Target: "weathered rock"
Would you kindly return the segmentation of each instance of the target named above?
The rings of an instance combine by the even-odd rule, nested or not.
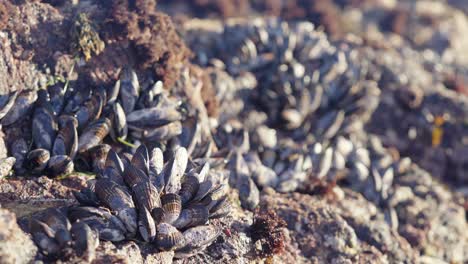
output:
[[[30,263],[34,258],[37,252],[37,248],[29,236],[24,233],[19,227],[16,222],[16,218],[15,214],[5,209],[0,209],[0,263]]]
[[[74,175],[60,181],[53,180],[45,176],[37,178],[28,178],[8,179],[10,180],[0,182],[0,204],[4,207],[16,213],[18,218],[29,215],[35,212],[52,207],[59,207],[72,204],[75,200],[72,191],[86,187],[86,176],[82,175]]]
[[[260,207],[275,211],[287,222],[289,231],[296,247],[300,250],[299,254],[318,263],[353,263],[357,261],[370,261],[376,263],[385,263],[395,261],[407,261],[412,264],[417,258],[417,254],[399,234],[390,230],[389,226],[383,221],[383,215],[375,211],[374,206],[367,201],[363,197],[352,192],[346,192],[346,196],[339,200],[327,200],[320,196],[311,196],[294,193],[288,195],[276,193],[270,189],[262,198]]]

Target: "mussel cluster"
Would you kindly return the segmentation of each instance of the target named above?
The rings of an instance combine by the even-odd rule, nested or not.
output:
[[[26,91],[10,96],[8,101],[2,109],[2,124],[8,127],[26,116],[29,111],[33,111],[30,123],[31,138],[26,135],[19,135],[10,146],[10,153],[16,160],[15,168],[18,174],[23,174],[27,168],[29,173],[42,174],[53,176],[69,173],[74,170],[74,161],[79,160],[79,169],[87,171],[95,169],[92,163],[94,156],[102,152],[102,146],[98,146],[109,134],[115,142],[123,142],[129,134],[134,142],[156,142],[161,145],[167,140],[182,133],[182,125],[180,121],[183,117],[181,106],[181,101],[169,96],[163,88],[162,82],[158,81],[146,88],[141,88],[136,74],[131,68],[126,67],[121,71],[120,78],[115,85],[106,90],[102,87],[96,88],[85,87],[78,89],[60,85],[55,85],[36,91]]]
[[[165,251],[174,250],[176,258],[184,258],[198,253],[214,241],[220,233],[218,228],[209,223],[210,219],[220,218],[229,214],[230,203],[227,197],[227,173],[223,170],[215,167],[216,163],[211,167],[211,163],[200,160],[190,160],[185,147],[177,148],[168,162],[164,163],[164,156],[161,148],[154,148],[151,152],[142,144],[133,155],[119,155],[111,149],[102,164],[101,170],[96,179],[89,182],[89,188],[74,193],[80,205],[63,209],[68,217],[57,213],[45,213],[46,218],[34,220],[32,232],[34,239],[45,256],[64,257],[67,248],[76,244],[83,245],[82,240],[75,242],[74,227],[86,230],[86,233],[78,233],[88,239],[86,245],[95,245],[94,236],[102,240],[116,242],[132,239],[153,244],[155,250]]]
[[[363,128],[378,105],[380,92],[376,82],[380,79],[369,68],[370,62],[362,58],[358,48],[353,42],[330,43],[325,34],[315,29],[313,24],[307,22],[289,23],[276,19],[257,19],[249,23],[225,24],[223,32],[218,35],[218,43],[224,43],[208,51],[202,48],[198,50],[198,63],[214,66],[211,77],[219,92],[221,107],[220,123],[216,135],[219,149],[226,145],[239,154],[229,156],[237,160],[232,162],[234,172],[244,171],[259,187],[271,187],[282,192],[290,192],[302,188],[306,182],[315,179],[335,180],[340,175],[344,175],[355,169],[351,163],[351,156],[359,156],[365,147],[358,147],[363,133]],[[249,184],[248,194],[256,197],[255,184]],[[228,143],[232,137],[238,138],[230,141],[243,142],[242,146]]]
[[[227,72],[235,76],[251,72],[255,77],[258,89],[253,90],[254,101],[260,104],[260,108],[267,114],[269,126],[294,131],[293,137],[302,138],[313,136],[315,141],[322,141],[331,139],[339,132],[351,131],[368,119],[378,104],[380,91],[375,81],[377,77],[372,75],[367,62],[361,58],[359,52],[349,43],[330,43],[323,32],[315,30],[313,24],[306,22],[288,23],[275,19],[259,19],[250,24],[226,25],[221,38],[226,45],[220,46],[219,57],[224,63]]]
[[[67,208],[51,208],[41,212],[40,214],[35,216],[30,222],[29,229],[32,235],[34,241],[46,258],[55,259],[59,257],[63,259],[81,259],[82,261],[91,262],[95,256],[95,251],[99,243],[98,235],[90,226],[83,222],[78,221],[72,224],[67,217]]]

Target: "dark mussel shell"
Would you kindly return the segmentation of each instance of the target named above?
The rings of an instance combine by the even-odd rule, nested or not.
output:
[[[49,173],[52,177],[56,177],[56,176],[69,174],[74,171],[74,166],[73,162],[69,156],[63,155],[55,155],[50,158],[48,164],[47,169]]]
[[[55,121],[55,118],[52,112],[43,107],[38,106],[34,111],[32,122],[32,135],[36,148],[41,148],[49,150],[51,149],[54,143],[55,138],[57,130],[57,125]]]
[[[70,229],[73,240],[73,247],[77,255],[86,261],[91,262],[95,257],[96,253],[96,249],[99,244],[99,240],[98,236],[95,231],[90,228],[86,223],[82,222],[77,222],[72,225],[71,231]]]
[[[88,150],[86,154],[90,161],[89,163],[92,164],[92,170],[97,173],[101,173],[105,168],[105,166],[108,154],[111,148],[111,146],[107,144],[100,144],[98,145],[93,147]]]
[[[194,176],[186,176],[182,183],[181,189],[179,193],[181,200],[184,205],[194,197],[198,191],[200,184],[198,178]]]
[[[129,67],[124,67],[120,75],[119,99],[126,114],[128,114],[134,110],[137,100],[139,95],[140,89],[138,78],[134,70]]]
[[[112,122],[112,129],[110,130],[110,134],[113,139],[116,140],[119,138],[122,139],[126,139],[128,132],[128,128],[127,124],[126,115],[120,103],[117,102],[112,105],[110,117]]]
[[[67,155],[73,160],[78,150],[78,134],[76,124],[77,126],[77,121],[74,117],[68,116],[61,116],[60,119],[60,129],[54,142],[52,151],[52,155]]]
[[[40,148],[39,148],[29,152],[27,156],[27,162],[28,168],[32,170],[35,173],[40,173],[47,167],[49,159],[50,159],[50,154],[48,150]]]
[[[137,214],[133,200],[131,196],[125,188],[114,182],[110,180],[106,179],[98,179],[95,186],[95,191],[100,201],[106,206],[116,213],[117,217],[123,222],[127,230],[131,234],[135,234],[137,229]]]

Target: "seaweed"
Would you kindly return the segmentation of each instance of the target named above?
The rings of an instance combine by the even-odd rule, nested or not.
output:
[[[256,243],[260,242],[261,246],[260,248],[256,248],[256,254],[261,257],[267,258],[280,253],[284,251],[285,245],[285,236],[281,229],[286,226],[286,222],[281,218],[272,210],[264,211],[257,210],[254,217],[254,221],[251,227],[251,236],[255,244]]]

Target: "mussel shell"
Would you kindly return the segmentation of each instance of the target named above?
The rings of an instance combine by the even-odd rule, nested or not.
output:
[[[56,135],[57,125],[54,118],[53,113],[49,111],[43,107],[36,107],[33,117],[32,122],[32,134],[34,142],[36,147],[46,149],[48,150],[52,148]]]
[[[117,102],[118,97],[120,90],[120,79],[119,81],[118,79],[114,85],[115,86],[111,86],[107,93],[107,105],[112,105]]]
[[[82,222],[77,222],[72,225],[71,234],[73,238],[74,244],[73,242],[73,247],[77,255],[85,260],[85,261],[90,262],[95,258],[96,250],[99,243],[99,240],[97,235],[86,223]]]
[[[93,206],[77,206],[69,207],[67,211],[67,215],[69,219],[73,222],[79,221],[81,219],[88,218],[94,216],[96,216],[108,219],[111,215],[111,213],[108,208],[100,207],[98,206],[100,205]],[[124,228],[123,224],[122,223],[122,228]]]
[[[156,225],[154,220],[147,208],[143,207],[145,208],[140,209],[139,214],[138,224],[139,228],[139,232],[144,241],[149,242],[153,241],[155,239],[156,233]]]
[[[50,154],[48,150],[39,148],[34,150],[30,151],[27,156],[27,163],[30,170],[31,168],[34,172],[39,173],[44,170],[47,166],[48,162],[50,158]]]
[[[41,251],[45,256],[58,256],[60,252],[60,247],[58,243],[53,239],[46,235],[45,233],[41,232],[36,232],[31,235],[33,235],[33,239],[35,243]]]
[[[113,211],[117,211],[128,208],[135,208],[132,198],[130,194],[126,189],[126,188],[109,179],[101,178],[96,181],[95,188],[95,192],[97,196],[102,203]]]
[[[159,175],[163,169],[164,163],[164,158],[162,150],[159,148],[155,148],[152,150],[151,157],[149,162],[149,166],[150,172],[153,172],[155,177],[156,176]]]
[[[127,121],[129,125],[140,127],[157,127],[161,126],[166,125],[172,122],[181,120],[182,116],[180,112],[176,109],[171,108],[151,107],[153,108],[146,108],[134,111],[127,115]]]
[[[319,163],[315,170],[317,174],[315,175],[319,178],[324,178],[329,172],[332,166],[333,162],[333,149],[330,147],[323,152],[319,160]]]
[[[137,75],[134,70],[129,67],[124,67],[120,74],[120,87],[119,98],[123,108],[126,114],[132,112],[135,107],[139,94],[140,88]]]
[[[116,102],[116,103],[112,105],[111,122],[112,120],[112,128],[110,131],[111,137],[115,140],[117,140],[117,138],[125,139],[127,137],[128,131],[126,116],[124,111],[120,103]]]
[[[243,176],[238,178],[237,183],[237,188],[239,191],[239,196],[241,203],[242,207],[247,209],[252,210],[259,204],[260,200],[260,193],[257,187],[251,178],[247,176]]]
[[[141,170],[147,174],[149,169],[149,155],[148,150],[145,145],[140,145],[136,150],[132,158],[131,163],[132,165]]]
[[[100,144],[96,146],[91,148],[87,151],[87,152],[92,164],[93,164],[93,171],[97,173],[99,173],[103,171],[105,167],[106,159],[107,161],[108,152],[110,151],[111,147],[110,145],[106,144]]]
[[[74,191],[73,194],[76,199],[81,205],[90,206],[99,206],[99,200],[95,193],[95,192],[88,188],[85,188],[79,191]]]
[[[125,225],[120,219],[115,216],[106,208],[100,207],[81,206],[77,207],[73,207],[69,208],[68,213],[69,218],[74,222],[79,221],[83,221],[87,223],[90,227],[100,233],[100,237],[104,240],[116,241],[120,241],[124,239],[127,231]]]
[[[177,121],[158,127],[150,127],[138,128],[138,126],[133,125],[129,125],[129,127],[132,131],[132,136],[139,139],[143,140],[147,142],[160,141],[166,141],[179,135],[182,131],[182,127],[181,122]]]
[[[197,177],[193,176],[186,176],[182,184],[179,194],[181,198],[182,204],[185,204],[193,198],[198,191],[200,184]]]
[[[326,139],[330,139],[334,137],[340,129],[345,120],[345,112],[343,111],[332,111],[330,112],[329,112],[318,121],[315,130],[315,134],[320,138]]]
[[[107,136],[110,130],[111,123],[109,119],[104,117],[104,118],[99,119],[91,124],[86,128],[85,128],[83,132],[80,136],[78,140],[78,150],[80,153],[84,152],[97,145],[101,143],[103,139]]]
[[[115,168],[118,172],[122,174],[124,171],[124,165],[118,154],[112,149],[110,149],[108,153],[105,165],[105,167],[111,167]]]
[[[67,91],[74,92],[72,93],[74,94],[67,98],[67,102],[64,108],[63,112],[67,114],[70,114],[78,110],[80,105],[91,96],[91,89],[89,86],[85,86],[80,89],[72,90],[74,89],[70,89]]]
[[[57,85],[52,85],[47,88],[50,98],[50,103],[54,112],[55,116],[56,115],[61,112],[64,106],[64,98],[65,92],[61,85],[59,84],[55,84]]]
[[[200,226],[193,227],[187,230],[183,233],[184,240],[185,242],[185,246],[178,249],[176,249],[176,258],[182,258],[191,256],[198,253],[201,249],[202,250],[208,246],[219,236],[221,232],[211,225],[206,225]]]
[[[118,170],[113,167],[106,167],[98,176],[109,179],[115,182],[120,185],[125,186],[125,182],[122,175]]]
[[[67,126],[67,125],[70,121],[71,123],[74,127],[78,127],[78,120],[73,116],[64,114],[59,116],[57,121],[60,128]]]
[[[203,205],[197,205],[184,209],[183,209],[179,217],[173,224],[176,228],[182,229],[204,224],[208,221],[209,216],[209,212],[207,207]]]
[[[137,227],[137,213],[131,196],[125,188],[112,181],[107,179],[102,179],[98,179],[95,186],[95,191],[100,201],[106,206],[116,213],[117,217],[123,222],[127,230],[131,234],[135,234]]]
[[[19,93],[18,89],[11,94],[9,95],[4,95],[8,97],[6,100],[7,101],[3,104],[2,105],[0,111],[0,120],[4,118],[5,116],[10,110],[13,106]],[[1,98],[3,99],[3,97]],[[3,102],[3,100],[1,101]]]
[[[53,176],[65,175],[70,173],[73,172],[74,168],[73,161],[68,156],[64,155],[55,155],[50,158],[48,164],[47,169],[50,175]]]
[[[51,229],[45,233],[50,236],[56,238],[55,239],[61,247],[70,246],[72,242],[71,235],[69,231],[71,225],[66,215],[62,213],[62,211],[56,208],[49,208],[36,217],[37,223],[41,224],[41,223],[45,224],[49,228],[45,228],[44,231],[50,228]],[[42,227],[46,227],[43,224]]]
[[[215,187],[213,182],[209,180],[208,180],[199,184],[199,187],[197,192],[193,198],[191,199],[194,201],[199,201],[208,195],[211,191]]]
[[[231,204],[227,196],[224,197],[217,201],[215,205],[211,207],[211,208],[209,211],[209,218],[218,218],[226,216],[231,212]]]
[[[28,116],[28,113],[32,110],[33,105],[37,98],[36,92],[32,90],[24,90],[15,98],[15,102],[7,113],[2,119],[2,125],[7,126],[12,124]]]
[[[157,226],[157,230],[156,243],[159,249],[167,251],[179,249],[185,245],[185,240],[183,234],[179,231],[173,226],[167,223],[161,223]]]
[[[181,179],[185,172],[187,166],[188,160],[188,155],[187,151],[184,147],[180,147],[175,151],[173,159],[166,165],[163,171],[164,176],[166,185],[165,188],[166,192],[171,193],[178,193],[181,187]]]
[[[99,234],[99,239],[107,241],[111,241],[116,242],[121,241],[125,239],[126,230],[121,221],[116,217],[112,215],[111,218],[107,219],[99,216],[91,216],[84,218],[80,218],[79,221],[85,223],[92,229]]]
[[[149,180],[136,184],[132,189],[135,202],[136,201],[138,209],[143,210],[141,209],[145,208],[150,212],[157,207],[161,207],[161,202],[158,190]]]
[[[125,169],[123,174],[123,178],[126,184],[131,188],[139,183],[147,181],[149,178],[145,173],[145,172],[131,164],[128,164]]]
[[[73,160],[75,156],[78,148],[78,134],[76,126],[76,119],[70,116],[65,116],[60,118],[61,119],[60,124],[60,129],[54,142],[52,153],[54,155],[68,155]]]
[[[181,212],[182,208],[182,203],[179,195],[172,193],[167,193],[161,197],[161,201],[163,212],[164,210],[163,222],[169,223],[173,223],[179,216]]]
[[[81,128],[85,127],[88,123],[97,119],[100,117],[103,107],[103,98],[100,96],[93,96],[84,102],[84,103],[78,110],[75,115],[76,118],[78,122],[78,127],[81,131]]]

